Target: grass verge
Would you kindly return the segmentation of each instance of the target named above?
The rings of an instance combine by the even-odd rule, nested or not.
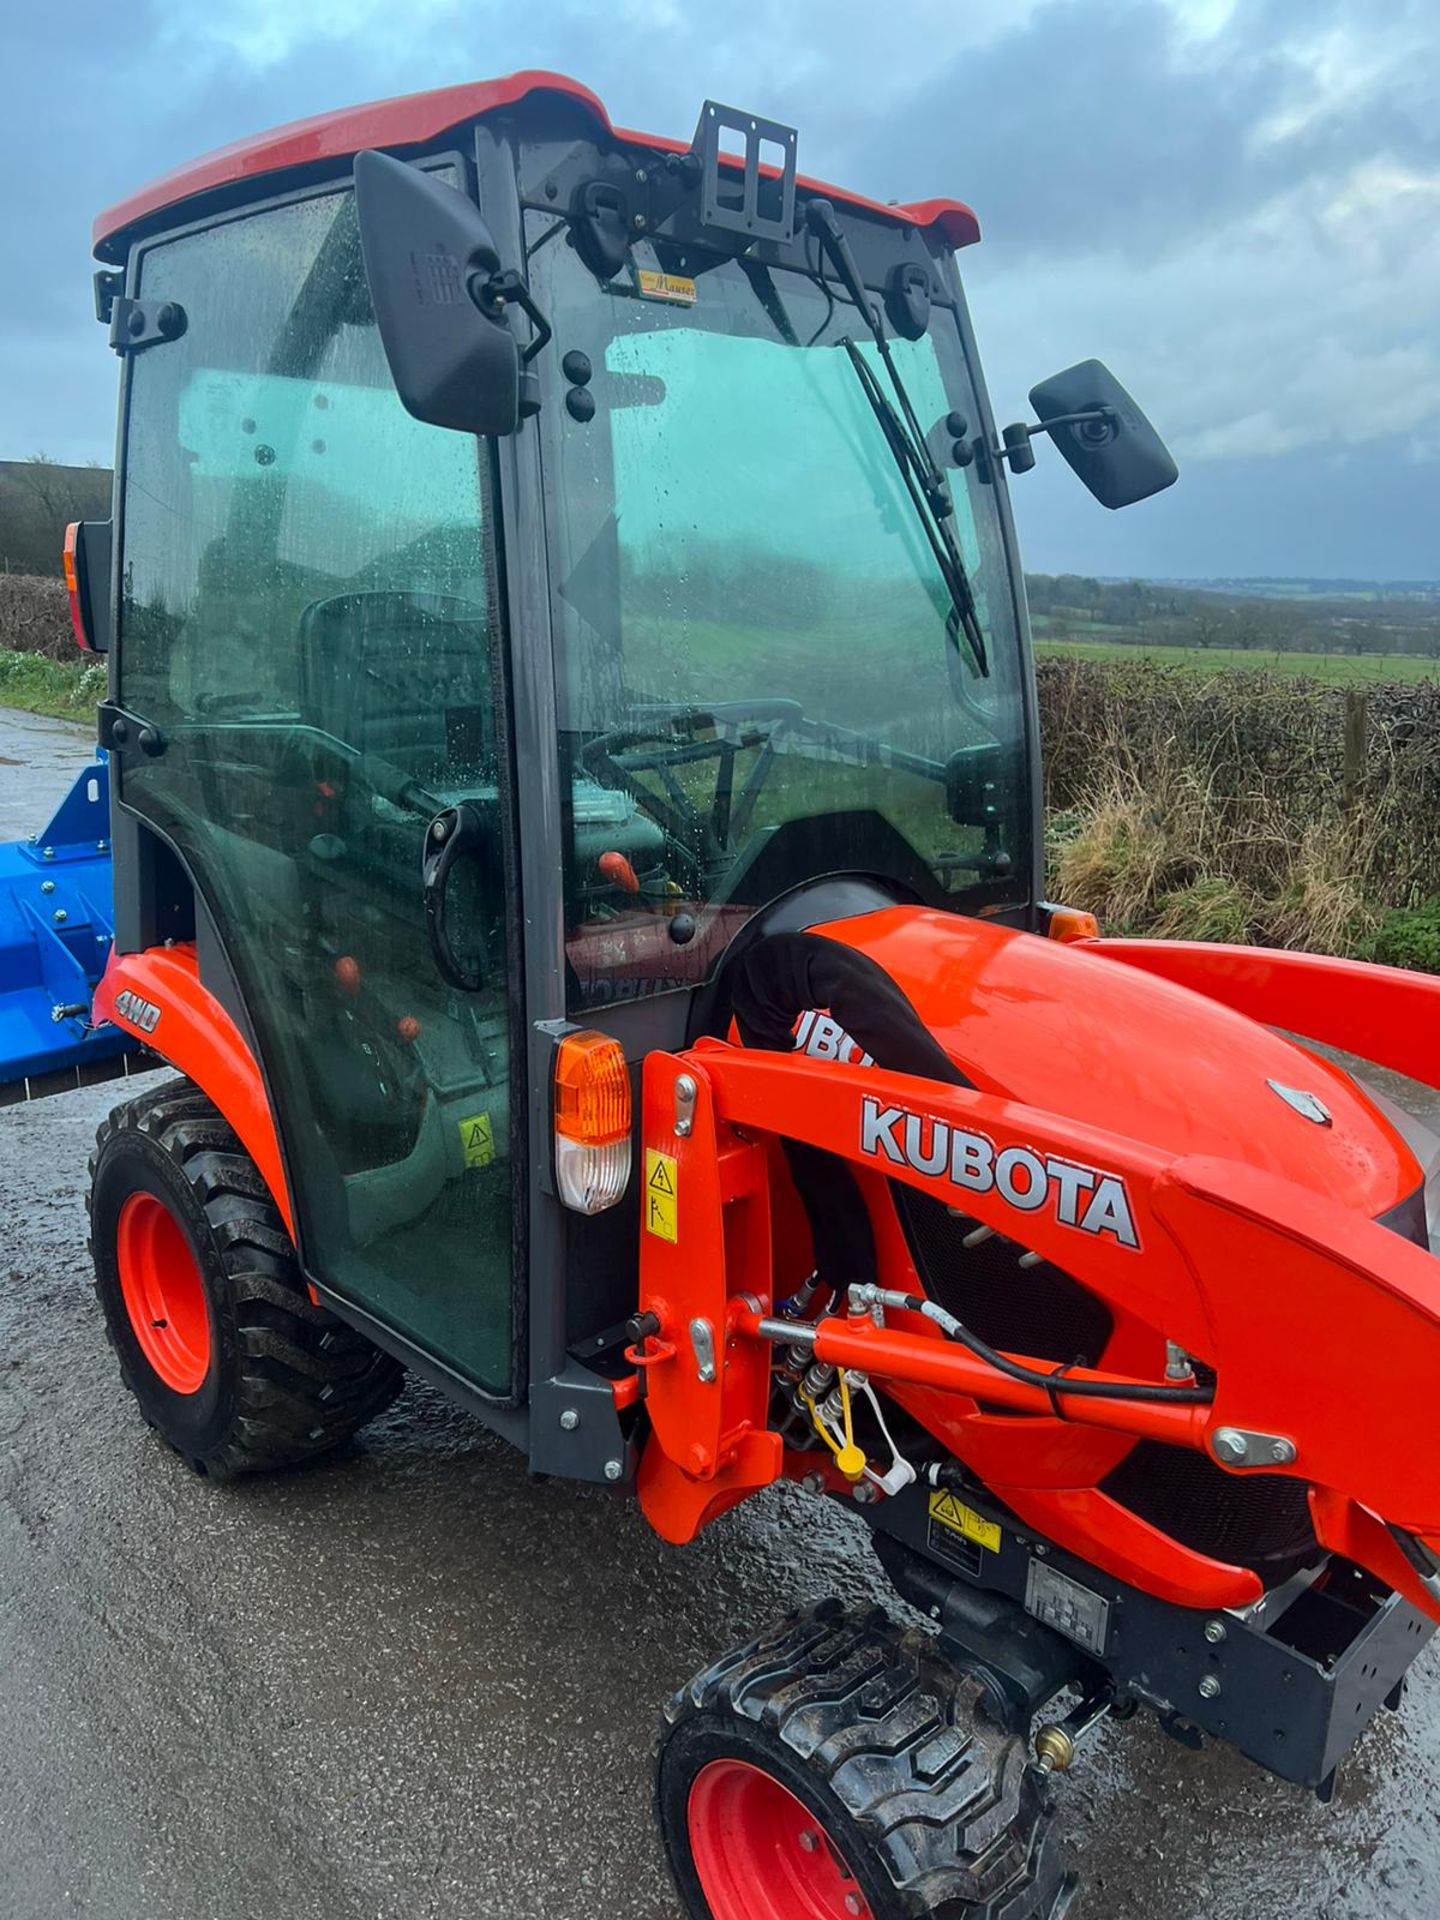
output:
[[[94,709],[105,693],[106,671],[102,662],[60,662],[41,655],[0,649],[0,705],[84,724],[93,717]]]
[[[1039,677],[1049,813],[1050,896],[1092,911],[1115,933],[1273,945],[1422,965],[1437,950],[1433,903],[1440,897],[1440,681],[1369,688],[1358,703],[1353,689],[1264,672],[1199,675],[1130,658],[1119,664],[1072,660],[1042,660]]]

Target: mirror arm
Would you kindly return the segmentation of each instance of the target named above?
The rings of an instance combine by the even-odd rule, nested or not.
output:
[[[1107,440],[1113,431],[1117,416],[1115,410],[1107,405],[1055,416],[1046,421],[1033,423],[1014,423],[1003,430],[1003,443],[990,449],[997,462],[1009,461],[1012,473],[1029,472],[1037,462],[1029,441],[1035,436],[1050,433],[1062,426],[1098,424],[1104,427]]]
[[[553,338],[553,330],[516,270],[511,269],[493,274],[481,282],[479,274],[472,277],[471,295],[482,310],[499,317],[508,303],[519,306],[535,328],[535,336],[521,354],[522,364],[528,364]]]
[[[519,307],[531,323],[535,335],[520,354],[521,365],[519,410],[522,418],[537,414],[541,407],[538,379],[530,369],[530,363],[553,338],[553,329],[517,271],[511,268],[484,276],[478,272],[470,277],[469,292],[477,307],[497,321],[503,321],[506,307],[512,305]]]
[[[1102,422],[1108,425],[1116,418],[1115,410],[1106,405],[1081,411],[1056,416],[1047,421],[1025,426],[1027,437],[1050,432],[1060,426],[1093,422]]]

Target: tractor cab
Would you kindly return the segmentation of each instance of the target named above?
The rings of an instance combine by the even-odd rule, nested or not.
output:
[[[1028,926],[1037,912],[1038,773],[1023,593],[1005,495],[1005,461],[1030,458],[1023,429],[997,442],[953,256],[979,229],[959,203],[882,207],[797,179],[794,132],[707,102],[689,146],[617,132],[583,89],[540,75],[338,115],[211,158],[101,218],[101,297],[124,368],[110,697],[101,728],[115,770],[120,953],[194,941],[197,989],[225,1006],[264,1070],[303,1256],[315,1283],[435,1355],[485,1399],[513,1404],[632,1308],[637,1197],[616,1173],[550,1176],[552,1114],[514,1088],[548,1086],[567,1025],[612,1036],[629,1064],[713,1025],[726,953],[758,916],[821,885],[799,920],[901,901]],[[1105,371],[1091,363],[1050,405],[1093,428],[1130,498],[1173,479],[1173,466]],[[522,1273],[537,1263],[570,1279],[540,1326],[526,1325]]]

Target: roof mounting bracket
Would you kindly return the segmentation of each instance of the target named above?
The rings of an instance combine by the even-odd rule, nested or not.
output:
[[[93,280],[96,320],[107,327],[111,321],[115,301],[123,294],[124,274],[121,270],[100,268],[94,273]]]
[[[752,241],[767,240],[787,245],[794,237],[797,131],[780,123],[705,100],[691,148],[701,162],[701,224],[742,235]],[[736,150],[722,150],[721,139],[726,132],[739,138]]]

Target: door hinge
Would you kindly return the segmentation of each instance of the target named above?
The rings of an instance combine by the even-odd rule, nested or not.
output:
[[[107,700],[98,707],[98,743],[107,753],[123,755],[136,748],[148,758],[157,758],[165,752],[168,743],[163,733],[152,723]]]
[[[118,353],[123,354],[177,339],[185,332],[188,322],[185,309],[176,302],[138,300],[116,294],[111,297],[109,344]]]

